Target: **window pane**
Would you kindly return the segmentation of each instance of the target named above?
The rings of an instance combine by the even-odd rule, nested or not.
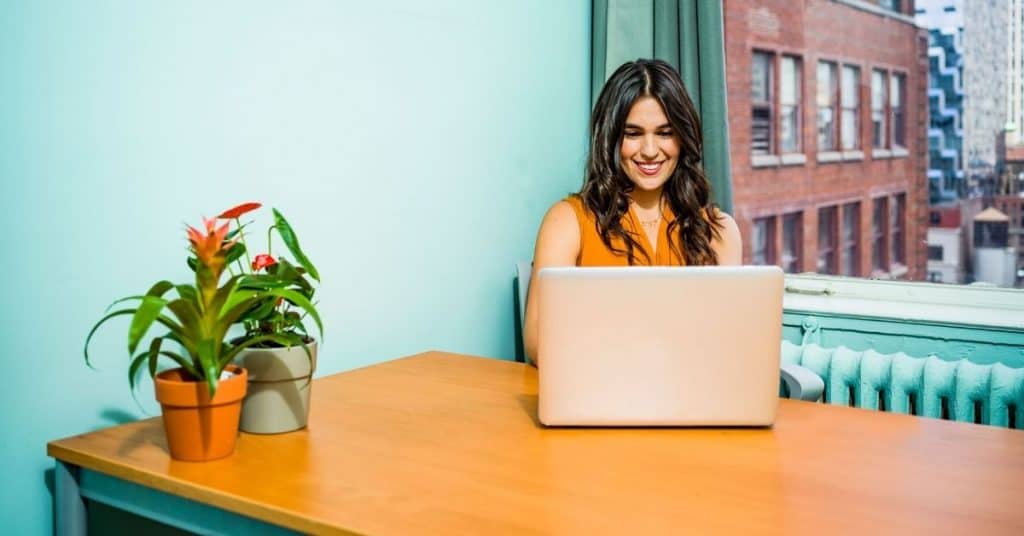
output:
[[[893,264],[905,264],[905,248],[904,244],[905,214],[905,194],[899,194],[893,197],[890,207],[891,244],[892,248],[890,257]]]
[[[770,86],[771,80],[770,75],[771,63],[771,59],[770,55],[764,53],[756,52],[752,56],[751,85],[751,97],[753,101],[757,101],[766,102],[770,100]]]
[[[783,223],[782,250],[781,262],[783,270],[788,273],[796,273],[802,271],[801,265],[802,239],[802,213],[793,213],[783,216]]]
[[[800,119],[800,66],[798,60],[792,57],[783,57],[781,61],[781,75],[780,82],[781,86],[779,123],[780,152],[791,153],[799,152],[801,132]]]
[[[751,150],[752,154],[771,154],[771,109],[766,106],[757,106],[752,109],[751,136]]]
[[[817,82],[816,99],[817,109],[818,151],[828,151],[836,149],[836,123],[835,118],[835,65],[827,62],[819,62],[817,69]]]
[[[840,125],[842,146],[843,150],[851,150],[859,147],[859,68],[843,65],[842,72],[842,89],[841,93],[842,113]]]
[[[872,142],[874,148],[884,148],[887,146],[886,141],[886,125],[885,114],[887,86],[886,79],[886,73],[876,70],[872,71],[872,92],[871,103],[872,115]]]
[[[887,214],[886,198],[878,198],[873,201],[872,226],[872,270],[885,271],[888,263],[886,261],[887,246],[886,237],[886,224],[888,213]]]
[[[894,74],[890,79],[890,110],[892,125],[892,138],[893,145],[902,147],[906,145],[905,140],[905,107],[903,98],[905,82],[905,76],[901,74]]]
[[[773,218],[760,218],[754,220],[753,225],[752,248],[752,263],[756,265],[765,265],[774,264],[774,256],[773,252],[774,240],[774,231]]]
[[[842,266],[841,275],[852,276],[859,275],[860,257],[858,243],[859,239],[860,203],[850,203],[843,206],[842,245]]]
[[[821,273],[832,274],[837,274],[836,255],[836,251],[835,247],[836,243],[836,230],[835,226],[836,222],[836,207],[832,206],[819,209],[818,220],[818,250],[817,271]]]

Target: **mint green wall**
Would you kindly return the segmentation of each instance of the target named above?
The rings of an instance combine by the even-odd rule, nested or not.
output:
[[[512,290],[513,262],[530,257],[536,228],[547,206],[579,184],[584,155],[589,97],[589,1],[392,0],[388,2],[305,2],[296,7],[274,2],[6,2],[0,5],[0,190],[5,278],[2,318],[4,387],[0,391],[0,501],[8,534],[48,534],[51,526],[50,496],[44,474],[53,464],[44,454],[46,441],[143,416],[126,387],[125,324],[112,324],[94,343],[98,373],[85,368],[80,351],[86,331],[113,298],[142,291],[159,278],[186,279],[183,226],[240,201],[259,200],[287,214],[323,278],[320,308],[327,328],[320,373],[332,373],[433,348],[506,358],[514,355]],[[138,395],[147,410],[156,413],[148,380]]]

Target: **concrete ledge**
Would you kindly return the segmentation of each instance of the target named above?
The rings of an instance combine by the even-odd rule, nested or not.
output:
[[[838,162],[842,160],[842,153],[835,151],[828,151],[826,152],[821,152],[817,153],[817,162],[822,163]]]
[[[780,163],[780,158],[776,155],[751,155],[751,166],[756,168],[763,167],[777,167]]]
[[[781,163],[783,166],[800,165],[804,165],[807,160],[806,155],[802,153],[790,153],[781,155]]]
[[[864,152],[859,150],[854,150],[850,151],[842,151],[842,161],[859,161],[864,159]]]

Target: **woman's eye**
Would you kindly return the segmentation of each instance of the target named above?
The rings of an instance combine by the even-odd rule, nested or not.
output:
[[[628,132],[628,130],[625,134],[625,137],[630,138],[635,138],[639,136],[640,134],[637,132]]]
[[[658,133],[659,136],[664,137],[671,137],[673,136],[673,132],[671,131],[662,131]]]

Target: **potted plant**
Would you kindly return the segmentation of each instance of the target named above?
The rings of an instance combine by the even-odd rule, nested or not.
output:
[[[221,286],[221,280],[227,266],[242,254],[244,247],[231,237],[239,231],[230,231],[228,222],[217,227],[215,219],[204,219],[204,230],[187,229],[195,273],[194,284],[175,284],[165,280],[154,284],[146,294],[117,300],[110,307],[128,302],[133,305],[109,312],[94,325],[87,337],[84,349],[85,363],[92,367],[88,351],[90,341],[99,328],[110,319],[121,316],[132,316],[128,331],[129,383],[133,393],[139,373],[145,365],[155,382],[156,397],[161,406],[164,426],[171,457],[178,460],[203,461],[225,457],[233,452],[237,434],[241,402],[247,390],[248,372],[231,361],[253,341],[232,342],[228,340],[229,329],[243,315],[268,299],[284,298],[303,306],[308,304],[303,296],[284,288],[248,281],[245,274],[234,274]],[[158,372],[160,357],[169,358],[178,367]],[[156,325],[166,329],[165,333],[149,337],[148,330]]]
[[[240,427],[245,432],[266,434],[283,433],[303,428],[307,425],[313,374],[316,366],[317,342],[310,335],[303,321],[307,315],[315,320],[322,336],[322,328],[313,301],[314,288],[313,281],[319,283],[319,276],[315,267],[300,247],[296,233],[280,212],[273,208],[273,225],[268,228],[266,252],[249,257],[245,229],[240,218],[245,214],[261,207],[260,203],[245,203],[220,214],[219,218],[235,221],[239,230],[239,240],[246,252],[245,264],[238,258],[237,270],[248,275],[243,283],[252,288],[261,288],[287,291],[290,296],[269,295],[242,314],[238,321],[245,328],[245,333],[233,341],[246,347],[236,355],[235,362],[248,370],[249,390],[242,407]],[[281,256],[274,258],[272,250],[274,231],[290,252],[294,264]],[[292,298],[301,297],[301,301]]]

